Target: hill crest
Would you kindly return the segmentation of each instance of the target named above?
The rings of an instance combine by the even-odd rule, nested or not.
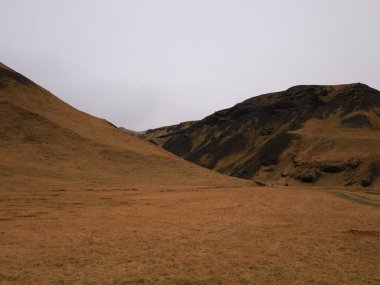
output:
[[[216,185],[240,185],[241,181],[224,176],[191,164],[176,156],[144,141],[136,136],[120,130],[107,121],[77,110],[27,78],[0,63],[0,183],[4,189],[18,189],[22,188],[33,189],[47,189],[63,187],[91,188],[108,187],[156,187]]]
[[[243,178],[286,184],[310,183],[322,186],[334,186],[355,185],[360,186],[379,185],[378,173],[380,168],[380,92],[362,83],[329,86],[313,85],[294,86],[284,91],[266,94],[250,98],[230,108],[218,111],[202,120],[153,130],[147,130],[144,138],[161,146],[165,149],[192,162],[222,173]],[[357,165],[350,169],[349,165]]]

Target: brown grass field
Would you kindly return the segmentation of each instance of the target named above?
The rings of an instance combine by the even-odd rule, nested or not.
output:
[[[129,189],[55,189],[43,191],[1,191],[0,250],[0,284],[327,284],[380,284],[380,196],[375,194],[356,194],[334,190],[327,191],[320,189],[249,187],[243,188],[182,188],[172,189],[146,187]]]
[[[185,285],[230,284],[353,284],[380,284],[380,191],[373,187],[366,192],[353,189],[286,187],[253,187],[254,183],[222,175],[192,164],[117,128],[106,121],[78,111],[19,74],[0,64],[0,284],[162,284]]]

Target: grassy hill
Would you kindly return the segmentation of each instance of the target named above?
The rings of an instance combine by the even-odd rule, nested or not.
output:
[[[242,183],[235,179],[231,179],[189,163],[133,135],[120,130],[107,121],[79,111],[64,102],[46,90],[42,88],[20,74],[1,64],[0,70],[0,183],[4,189],[13,189],[48,188],[74,186],[79,188],[104,187],[104,185],[119,187],[131,187],[155,185],[165,187],[179,185],[233,185]]]
[[[231,108],[219,111],[199,121],[182,123],[178,125],[149,130],[144,135],[145,139],[161,146],[165,149],[194,163],[229,175],[258,181],[274,183],[281,185],[299,185],[305,184],[323,186],[343,186],[376,187],[380,186],[380,111],[380,92],[366,85],[358,83],[346,85],[324,86],[309,85],[292,87],[285,91],[267,94],[251,98]]]

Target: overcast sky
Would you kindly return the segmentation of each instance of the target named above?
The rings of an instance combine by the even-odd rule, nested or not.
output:
[[[107,119],[117,125],[136,130],[141,130],[191,120],[200,119],[220,109],[229,107],[245,99],[264,93],[286,89],[291,86],[301,84],[333,84],[362,82],[380,90],[380,1],[376,0],[215,0],[16,0],[0,0],[0,61],[30,78],[73,106],[87,112]]]

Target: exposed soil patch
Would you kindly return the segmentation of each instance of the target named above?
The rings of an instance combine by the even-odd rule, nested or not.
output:
[[[356,230],[352,229],[347,231],[343,232],[345,233],[350,234],[357,236],[369,237],[373,237],[380,238],[380,232],[371,230]]]
[[[11,79],[16,81],[19,83],[24,84],[28,84],[33,83],[33,82],[24,76],[18,73],[6,68],[1,67],[1,64],[0,66],[0,88],[3,88],[7,85],[3,82],[7,79]]]
[[[356,114],[358,115],[354,115],[342,120],[341,122],[341,126],[343,127],[352,128],[372,128],[372,125],[368,117],[362,114]]]

